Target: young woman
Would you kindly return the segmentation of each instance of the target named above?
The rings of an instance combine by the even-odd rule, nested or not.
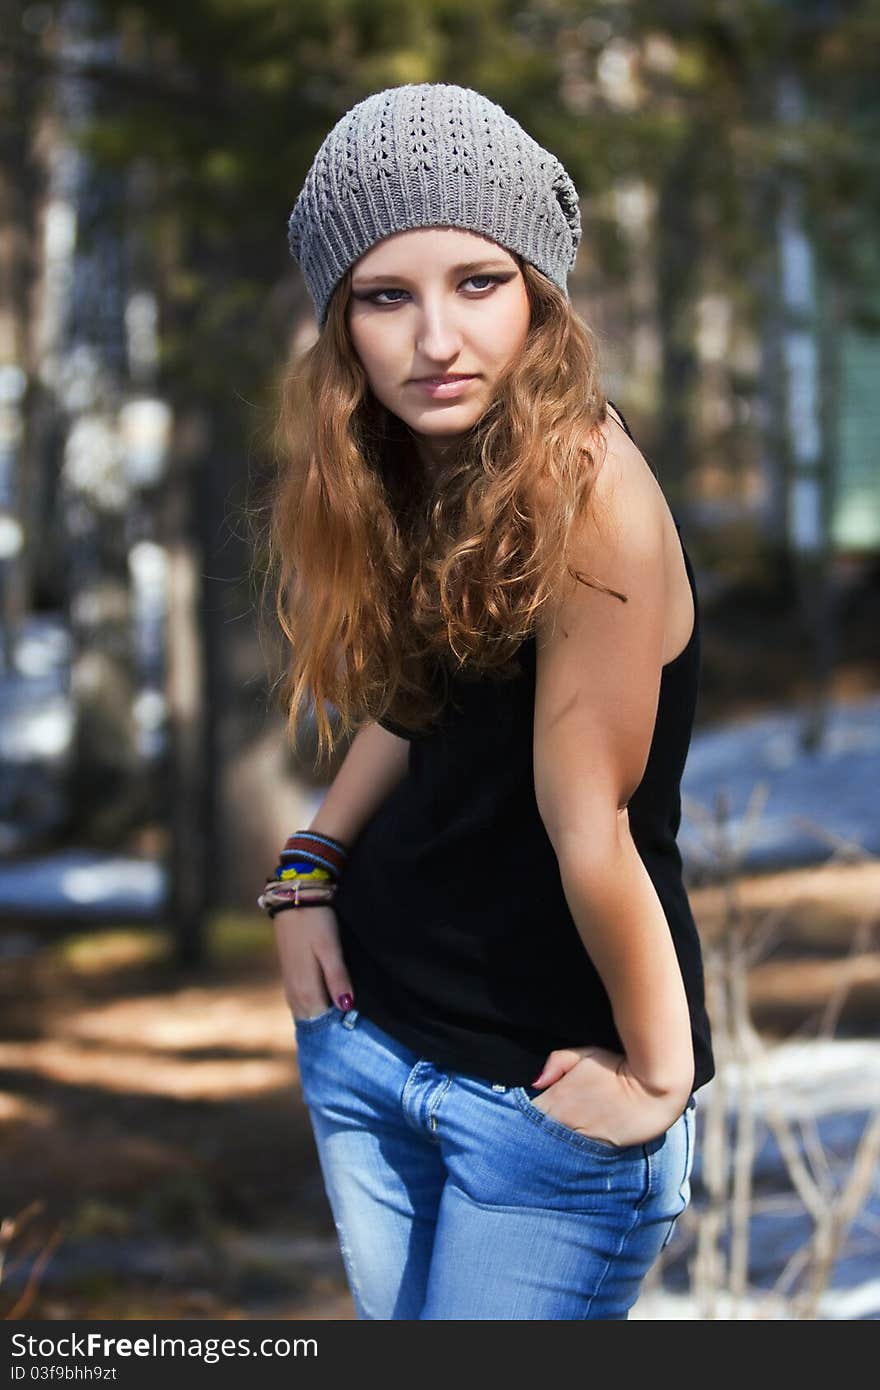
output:
[[[602,393],[593,337],[569,303],[566,282],[582,235],[577,193],[562,164],[479,92],[449,84],[409,84],[366,97],[339,121],[320,148],[290,218],[289,239],[315,305],[320,336],[287,374],[279,423],[282,463],[270,521],[277,613],[291,646],[285,692],[293,738],[302,701],[312,701],[322,750],[333,747],[328,704],[354,738],[311,826],[291,836],[259,902],[273,915],[286,998],[294,1016],[301,1082],[357,1315],[369,1319],[624,1319],[690,1195],[696,1092],[714,1073],[699,944],[677,852],[681,778],[693,723],[699,671],[699,621],[693,570],[656,477]]]

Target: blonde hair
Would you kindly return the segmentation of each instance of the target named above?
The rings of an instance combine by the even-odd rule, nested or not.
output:
[[[280,690],[291,742],[296,747],[300,710],[307,696],[314,707],[319,757],[362,724],[386,716],[418,734],[431,726],[444,705],[434,680],[438,669],[505,679],[517,675],[516,651],[569,570],[580,582],[593,582],[568,568],[572,524],[585,513],[599,461],[593,451],[606,415],[594,337],[557,285],[518,257],[532,310],[527,340],[502,377],[486,410],[431,478],[426,475],[407,425],[375,399],[346,327],[351,272],[339,283],[318,340],[287,362],[277,388],[271,440],[276,464],[266,504],[264,596],[272,589],[274,614],[287,641]],[[330,704],[338,716],[336,732],[326,709]]]

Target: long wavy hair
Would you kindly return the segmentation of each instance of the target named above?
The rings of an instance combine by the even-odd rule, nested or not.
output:
[[[271,433],[273,468],[266,505],[264,599],[268,592],[285,640],[280,685],[290,741],[295,749],[300,715],[307,700],[314,709],[319,758],[365,722],[387,717],[417,735],[431,727],[445,704],[437,674],[454,671],[466,679],[488,675],[505,681],[520,672],[516,649],[534,632],[537,616],[570,574],[626,602],[626,598],[568,565],[573,524],[585,513],[601,458],[600,426],[607,417],[594,336],[555,283],[518,256],[532,311],[527,340],[502,377],[484,414],[430,474],[418,456],[409,427],[375,398],[347,331],[350,271],[335,290],[322,332],[306,350],[293,352],[276,382]]]

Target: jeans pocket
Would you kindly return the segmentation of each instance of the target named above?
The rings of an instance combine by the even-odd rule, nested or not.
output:
[[[512,1087],[511,1093],[516,1104],[522,1114],[542,1128],[547,1134],[584,1151],[609,1160],[642,1160],[645,1156],[645,1144],[617,1145],[585,1134],[564,1123],[535,1105],[527,1087]],[[536,1095],[542,1093],[538,1088],[531,1088]]]
[[[336,1016],[341,1016],[341,1012],[335,1004],[331,1004],[327,1009],[311,1017],[297,1017],[292,1015],[297,1035],[317,1029],[329,1022]]]

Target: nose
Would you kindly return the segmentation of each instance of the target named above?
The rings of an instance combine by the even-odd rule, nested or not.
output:
[[[461,332],[455,322],[454,315],[448,307],[436,303],[425,305],[420,314],[416,334],[416,347],[418,353],[425,362],[443,364],[455,359],[461,348]]]

